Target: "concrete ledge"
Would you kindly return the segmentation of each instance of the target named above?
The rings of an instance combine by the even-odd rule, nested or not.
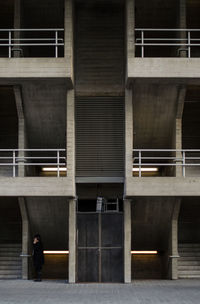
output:
[[[31,78],[57,78],[55,77],[64,78],[72,78],[71,71],[71,63],[65,58],[0,58],[0,79],[11,78],[20,78],[24,79]]]
[[[127,72],[127,76],[128,80],[131,78],[170,78],[178,78],[191,79],[200,78],[200,58],[130,58],[128,61]]]
[[[56,196],[60,196],[75,197],[75,187],[74,182],[70,179],[66,177],[59,177],[61,178],[53,177],[15,177],[17,178],[7,177],[9,178],[0,177],[0,196]]]
[[[140,178],[136,177],[131,177],[126,179],[125,192],[125,196],[128,198],[135,196],[168,196],[166,197],[173,196],[178,196],[176,197],[185,196],[200,196],[200,178],[185,177],[187,178],[167,177],[144,177]]]

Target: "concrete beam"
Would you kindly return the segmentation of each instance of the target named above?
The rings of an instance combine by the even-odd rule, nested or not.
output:
[[[129,59],[128,72],[128,79],[127,86],[129,83],[129,81],[133,81],[133,79],[140,79],[144,78],[149,79],[159,78],[159,80],[164,79],[168,79],[173,78],[179,80],[188,80],[200,78],[200,58],[131,58]]]
[[[142,177],[140,178],[136,177],[126,178],[126,190],[125,197],[128,198],[135,196],[165,196],[169,197],[176,196],[174,197],[191,196],[200,196],[200,178],[198,177],[194,178],[190,177],[182,178],[184,177]]]
[[[73,48],[74,40],[73,33],[74,29],[73,28],[73,1],[71,0],[65,0],[65,13],[64,17],[65,35],[65,42],[64,55],[67,62],[68,67],[71,78],[72,79],[74,78],[73,63]]]
[[[127,283],[131,283],[131,200],[125,199],[124,202],[124,282]]]
[[[135,56],[135,0],[126,0],[126,42],[127,60],[127,65],[129,65],[129,59],[134,58]]]
[[[76,232],[77,234],[76,227],[76,200],[73,199],[69,201],[69,274],[68,274],[69,276],[68,281],[69,279],[69,283],[75,283],[76,281]]]
[[[22,79],[34,79],[41,78],[45,79],[52,78],[63,78],[71,80],[71,72],[70,65],[66,63],[66,58],[30,58],[15,58],[0,58],[0,79],[6,80],[11,79],[18,79],[17,84]]]
[[[26,205],[25,198],[21,197],[19,197],[18,200],[21,214],[22,220],[22,279],[27,280],[29,277],[29,259],[28,254],[29,256],[30,237],[30,231],[29,220]]]
[[[74,180],[67,177],[59,177],[61,178],[53,177],[18,177],[14,178],[10,177],[0,177],[0,196],[21,196],[25,197],[34,196],[58,196],[75,197],[74,184]]]

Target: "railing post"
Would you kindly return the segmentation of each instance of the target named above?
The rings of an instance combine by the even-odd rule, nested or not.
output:
[[[60,152],[58,149],[57,154],[57,177],[60,177],[60,169],[59,171],[60,167]]]
[[[13,177],[16,177],[16,166],[15,168],[16,161],[15,156],[16,158],[15,151],[14,149],[13,154]]]
[[[183,151],[182,154],[182,174],[184,178],[185,176],[185,151]]]
[[[12,34],[10,30],[9,33],[9,58],[11,58],[11,54],[12,56],[11,52],[12,48],[11,50],[12,47],[11,45],[12,43]]]
[[[141,57],[144,58],[144,32],[142,29],[141,34],[141,41],[142,45],[141,50]]]
[[[142,174],[141,169],[141,151],[139,151],[139,177],[143,176],[142,175],[141,172]]]
[[[188,57],[191,58],[191,34],[189,30],[188,33]]]
[[[58,58],[58,45],[57,47],[58,41],[58,31],[55,31],[55,57]]]

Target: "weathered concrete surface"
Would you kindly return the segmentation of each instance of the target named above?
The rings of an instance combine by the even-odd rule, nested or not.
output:
[[[131,200],[124,200],[124,282],[127,283],[131,283]]]
[[[73,183],[72,179],[65,177],[56,178],[52,177],[30,177],[4,178],[0,177],[0,196],[54,196],[58,196],[75,197]]]
[[[141,196],[179,196],[177,197],[186,196],[200,196],[200,177],[193,178],[187,177],[189,178],[177,177],[140,177],[142,178],[135,177],[130,178],[126,178],[126,186],[125,195],[126,197]]]
[[[136,78],[167,78],[178,78],[189,79],[200,78],[200,58],[129,58],[129,64],[127,68],[127,76],[128,80]]]
[[[67,62],[66,58],[9,58],[0,58],[0,78],[6,79],[11,78],[18,78],[18,80],[26,78],[58,78],[56,77],[63,78],[72,78],[71,72],[72,73],[70,66],[72,62]]]
[[[69,199],[69,269],[68,277],[69,283],[75,283],[76,281],[76,238],[77,231],[76,224],[76,200],[71,199],[70,201]]]

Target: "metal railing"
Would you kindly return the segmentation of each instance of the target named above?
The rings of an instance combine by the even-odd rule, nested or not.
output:
[[[7,47],[8,49],[8,57],[11,58],[12,56],[12,52],[15,51],[20,51],[22,56],[23,55],[23,51],[22,47],[53,47],[54,49],[54,54],[57,59],[58,55],[58,49],[64,47],[64,38],[60,35],[64,36],[63,33],[64,33],[64,29],[0,29],[0,47]],[[41,37],[41,33],[43,36],[45,32],[47,36],[48,37]],[[27,37],[23,37],[24,35],[29,36]],[[33,35],[34,33],[34,37],[32,37]],[[39,37],[36,36],[39,35]]]
[[[195,167],[193,166],[199,167],[200,165],[200,150],[188,150],[182,149],[184,150],[166,149],[133,149],[133,168],[136,168],[138,171],[138,176],[141,177],[142,175],[142,169],[145,168],[151,168],[170,167],[181,167],[182,169],[182,176],[185,177],[186,175],[186,167]]]
[[[200,29],[156,29],[148,28],[144,29],[138,28],[134,30],[136,34],[135,43],[136,47],[140,47],[141,51],[140,55],[142,58],[145,57],[145,48],[150,47],[177,47],[178,56],[183,51],[187,53],[188,58],[192,57],[192,48],[196,47],[200,47]]]
[[[40,170],[43,167],[49,167],[53,168],[57,175],[57,177],[60,177],[60,172],[61,168],[65,167],[66,169],[66,150],[64,149],[0,149],[0,170],[2,166],[3,167],[8,167],[12,168],[12,176],[15,177],[17,176],[17,168],[20,166],[28,167],[31,166],[39,167]]]

